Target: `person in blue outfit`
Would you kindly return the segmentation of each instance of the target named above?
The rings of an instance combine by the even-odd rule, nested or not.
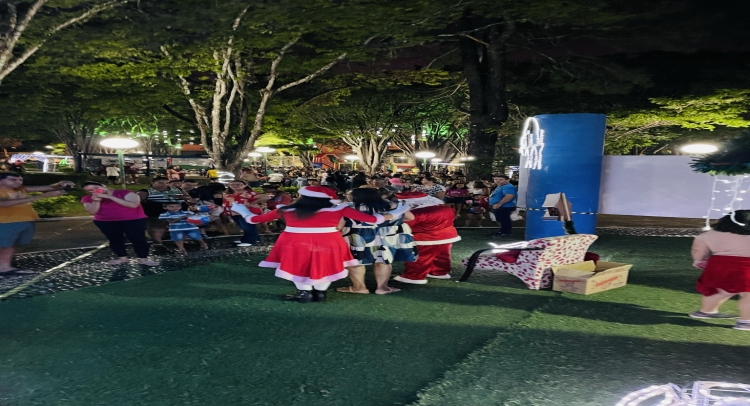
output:
[[[500,225],[500,231],[491,235],[494,237],[506,237],[511,235],[512,227],[511,213],[516,210],[517,196],[517,188],[510,183],[510,178],[506,175],[501,174],[493,176],[493,181],[497,186],[489,197],[489,202],[490,206],[493,211],[496,220]]]
[[[172,240],[178,248],[178,253],[185,254],[184,241],[186,235],[193,240],[199,242],[202,250],[208,249],[208,246],[204,240],[199,229],[196,225],[188,223],[187,218],[195,215],[192,212],[183,210],[180,202],[166,203],[163,207],[167,210],[159,216],[159,219],[166,220],[169,224],[169,232]]]

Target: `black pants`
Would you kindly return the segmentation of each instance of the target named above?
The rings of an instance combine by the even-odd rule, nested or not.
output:
[[[125,245],[126,237],[132,244],[138,258],[148,258],[149,246],[145,235],[147,224],[147,218],[142,219],[119,221],[94,221],[94,223],[101,231],[109,241],[111,250],[119,257],[126,257],[127,253]]]
[[[500,224],[501,228],[500,233],[503,234],[511,234],[512,228],[512,221],[510,217],[512,212],[517,209],[514,207],[499,207],[493,211],[497,222]]]

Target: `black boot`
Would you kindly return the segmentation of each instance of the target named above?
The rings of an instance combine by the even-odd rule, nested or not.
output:
[[[327,299],[327,291],[325,290],[322,291],[313,289],[312,293],[313,299],[316,302],[325,302]]]
[[[302,290],[298,290],[295,294],[283,296],[285,300],[296,301],[300,303],[308,303],[313,300],[313,296],[311,291]]]

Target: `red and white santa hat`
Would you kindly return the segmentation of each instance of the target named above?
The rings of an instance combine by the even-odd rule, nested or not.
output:
[[[323,186],[306,186],[299,189],[298,194],[304,196],[318,198],[325,198],[329,199],[331,203],[335,203],[336,204],[341,203],[335,191],[330,188]]]
[[[430,196],[424,192],[414,191],[398,193],[395,194],[395,197],[402,201],[408,205],[413,209],[442,205],[444,202],[438,198]]]

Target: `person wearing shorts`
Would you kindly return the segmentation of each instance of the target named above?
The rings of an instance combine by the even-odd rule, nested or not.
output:
[[[162,220],[169,222],[169,231],[171,240],[176,244],[179,253],[186,253],[184,246],[184,242],[185,236],[200,243],[201,249],[208,249],[208,246],[204,240],[199,228],[195,225],[188,223],[186,219],[195,214],[189,211],[182,210],[182,205],[178,202],[173,203],[168,203],[164,205],[166,211],[158,217]]]
[[[61,196],[65,194],[64,188],[75,185],[71,181],[63,181],[47,186],[35,186],[23,187],[23,177],[16,173],[2,172],[0,176],[0,277],[17,276],[32,273],[31,271],[14,268],[11,263],[15,253],[15,246],[29,244],[34,236],[34,223],[39,217],[31,205],[34,201],[46,198]],[[29,197],[28,192],[42,192],[42,194]]]

